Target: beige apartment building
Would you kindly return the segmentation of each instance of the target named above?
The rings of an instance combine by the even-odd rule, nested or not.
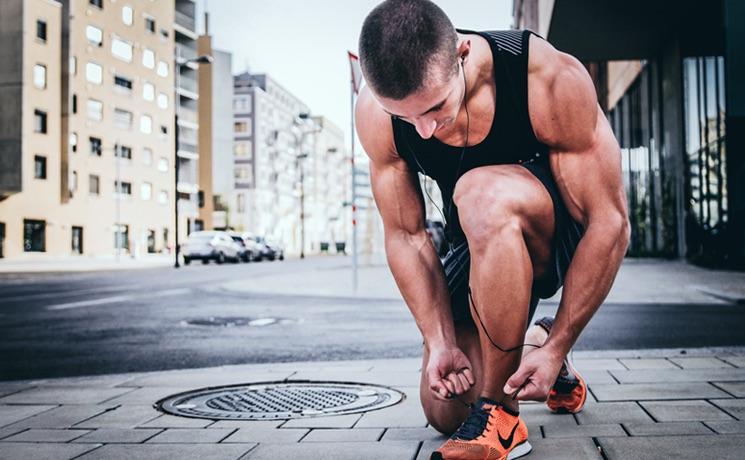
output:
[[[191,0],[64,0],[3,0],[0,4],[0,54],[6,64],[0,72],[0,244],[4,258],[33,257],[36,252],[52,256],[128,254],[134,256],[173,248],[175,170],[174,165],[174,52],[178,28],[192,33],[194,4]],[[194,134],[184,136],[196,156],[196,115],[187,116]],[[196,48],[196,43],[186,40],[185,48]],[[198,183],[194,170],[188,182]],[[195,193],[186,195],[187,200],[196,201]],[[180,233],[185,237],[187,228],[184,224]],[[183,11],[177,19],[179,6]]]

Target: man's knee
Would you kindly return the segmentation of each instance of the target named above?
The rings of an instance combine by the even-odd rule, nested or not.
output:
[[[456,431],[467,417],[467,413],[460,407],[456,405],[458,401],[447,402],[431,400],[423,396],[421,401],[425,417],[429,425],[444,435],[449,436]]]
[[[505,180],[496,180],[493,172],[479,171],[478,168],[468,172],[460,178],[456,185],[454,195],[454,202],[458,208],[460,224],[469,242],[470,249],[475,250],[492,242],[506,242],[513,238],[518,238],[522,237],[524,221],[521,211],[524,207],[525,196],[521,193],[520,188],[514,186],[515,179],[501,177]]]

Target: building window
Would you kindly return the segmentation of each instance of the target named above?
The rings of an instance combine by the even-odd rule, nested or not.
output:
[[[100,138],[94,137],[89,137],[90,154],[95,156],[99,156],[99,158],[102,154],[102,142]]]
[[[155,96],[155,89],[153,85],[151,83],[145,82],[143,85],[143,91],[142,96],[144,100],[149,101],[153,101]]]
[[[126,62],[131,62],[132,58],[133,48],[131,44],[127,42],[117,38],[113,38],[111,48],[112,55],[117,58]]]
[[[153,154],[152,150],[148,148],[143,148],[142,153],[143,164],[150,165],[152,164]]]
[[[149,134],[152,132],[152,119],[150,116],[146,115],[142,115],[140,119],[140,130],[142,133]]]
[[[147,182],[145,182],[141,184],[141,199],[144,200],[148,201],[151,199],[152,193],[152,184]]]
[[[160,157],[159,159],[158,166],[158,170],[162,172],[167,172],[168,170],[168,159],[164,157]]]
[[[234,152],[235,156],[245,159],[250,159],[252,156],[252,144],[249,142],[236,142],[234,146]]]
[[[101,29],[91,25],[86,26],[86,37],[89,42],[94,45],[98,46],[102,46],[103,34]]]
[[[198,193],[197,199],[198,205],[199,208],[203,208],[205,204],[205,195],[203,190],[199,190]]]
[[[71,56],[69,60],[69,74],[73,76],[77,74],[77,60],[75,56]]]
[[[119,128],[124,129],[131,129],[133,121],[133,116],[132,112],[117,108],[115,108],[114,113],[114,125]]]
[[[241,213],[245,212],[245,195],[241,193],[240,193],[238,194],[237,195],[237,210],[240,214]]]
[[[160,93],[158,94],[157,103],[158,107],[162,109],[167,109],[168,107],[168,96],[164,93]]]
[[[38,133],[47,134],[47,113],[38,109],[34,111],[34,132]]]
[[[123,8],[122,6],[122,21],[125,25],[130,26],[133,24],[133,11],[132,7],[128,6],[124,6]]]
[[[168,130],[167,126],[163,125],[160,126],[161,135],[166,136],[168,134]]]
[[[143,51],[142,59],[142,63],[144,67],[151,69],[155,69],[155,55],[154,51],[146,47]]]
[[[34,160],[34,177],[37,179],[47,179],[47,166],[46,157],[39,155],[35,155]]]
[[[119,75],[115,75],[114,79],[115,87],[119,90],[127,94],[131,93],[132,88],[133,84],[131,79]]]
[[[33,69],[33,81],[36,88],[42,89],[46,89],[47,83],[46,66],[41,64],[36,64]]]
[[[103,119],[103,103],[100,101],[92,99],[87,99],[87,115],[89,119],[99,121]]]
[[[69,137],[69,143],[71,150],[73,153],[77,152],[78,137],[76,133],[72,132]]]
[[[234,101],[234,111],[241,113],[251,113],[251,96],[243,96],[241,97],[237,97]]]
[[[89,175],[89,194],[94,195],[100,195],[100,177],[97,175],[91,175],[93,174]]]
[[[75,114],[77,113],[77,96],[78,95],[74,94],[72,96],[72,113]]]
[[[246,122],[235,122],[234,125],[234,132],[239,133],[244,133],[248,131],[248,123]]]
[[[132,186],[130,182],[116,181],[115,180],[114,185],[115,194],[121,197],[125,195],[130,197],[132,190]]]
[[[78,226],[73,226],[72,228],[71,249],[74,254],[83,254],[83,228]]]
[[[103,71],[101,66],[91,62],[86,63],[86,79],[87,81],[98,85],[102,84],[103,78]]]
[[[129,249],[129,229],[128,225],[120,225],[115,225],[115,239],[114,243],[116,249]]]
[[[145,25],[145,29],[151,33],[155,33],[156,27],[155,20],[151,17],[147,17],[147,15],[144,19]]]
[[[160,30],[160,34],[162,39],[168,39],[169,35],[169,31],[167,29],[161,28]]]
[[[132,156],[132,148],[128,146],[119,145],[117,150],[116,148],[115,151],[115,156],[119,158],[122,158],[131,160]]]
[[[24,219],[24,252],[45,252],[45,230],[46,222],[42,220],[38,220]]]
[[[89,4],[96,7],[100,9],[103,9],[103,0],[89,0]]]
[[[157,74],[162,77],[167,77],[168,75],[168,64],[164,61],[159,61],[158,63],[157,70]]]
[[[164,190],[159,191],[158,199],[158,203],[163,204],[168,204],[168,191]],[[167,241],[166,235],[164,232],[164,241]]]
[[[69,188],[70,192],[76,192],[78,187],[78,175],[77,171],[72,171],[70,178]]]
[[[36,23],[36,35],[39,40],[43,42],[46,42],[47,38],[47,25],[45,21],[41,20],[37,20]]]

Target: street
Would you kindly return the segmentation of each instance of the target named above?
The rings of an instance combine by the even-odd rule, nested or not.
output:
[[[283,295],[262,292],[261,286],[269,282],[282,284],[284,278],[316,274],[320,272],[349,273],[351,260],[339,257],[318,257],[301,260],[241,264],[209,265],[193,264],[178,270],[168,267],[135,270],[56,274],[0,274],[0,380],[10,380],[204,367],[228,364],[420,357],[422,342],[413,320],[403,302],[392,295],[386,298],[323,296],[293,292],[293,285],[289,280]],[[688,348],[745,345],[745,308],[731,304],[636,304],[610,303],[603,305],[578,342],[577,350],[664,348]],[[537,315],[553,314],[557,306],[555,301],[540,304]],[[238,282],[246,289],[232,289]]]

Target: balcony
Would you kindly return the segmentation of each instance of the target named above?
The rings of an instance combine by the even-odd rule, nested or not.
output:
[[[177,10],[175,12],[175,23],[187,29],[192,32],[194,32],[196,28],[196,22],[194,17]]]
[[[196,50],[190,47],[180,43],[176,43],[176,48],[177,56],[180,60],[181,64],[182,63],[188,60],[197,58],[198,54]]]

